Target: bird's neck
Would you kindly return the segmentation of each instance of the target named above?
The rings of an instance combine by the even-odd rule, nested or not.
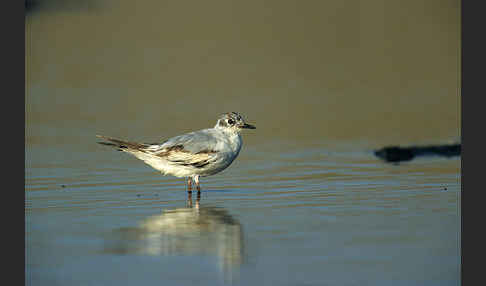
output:
[[[239,130],[235,129],[224,127],[217,123],[214,129],[219,131],[223,134],[227,141],[230,145],[233,150],[238,153],[240,150],[242,145],[242,141],[241,136],[238,131]]]
[[[240,150],[242,145],[242,140],[241,135],[237,132],[226,132],[227,137],[230,144],[232,148],[235,152],[239,153]]]

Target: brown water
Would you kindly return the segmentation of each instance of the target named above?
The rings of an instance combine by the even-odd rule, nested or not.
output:
[[[26,171],[25,179],[26,285],[460,285],[460,228],[461,158],[425,157],[397,165],[382,163],[371,150],[393,144],[436,144],[460,142],[460,20],[459,1],[360,1],[107,1],[63,2],[51,0],[42,2],[26,16]],[[243,133],[244,146],[237,160],[223,173],[202,179],[202,195],[187,197],[183,179],[163,176],[133,157],[96,144],[95,133],[149,143],[193,130],[212,127],[220,113],[238,110],[257,128]]]

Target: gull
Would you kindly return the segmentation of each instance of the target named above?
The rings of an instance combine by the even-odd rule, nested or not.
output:
[[[238,155],[242,146],[242,139],[240,133],[243,129],[257,129],[253,125],[246,123],[242,116],[236,112],[229,112],[223,114],[219,117],[215,126],[211,128],[196,131],[177,136],[169,139],[161,143],[137,143],[99,135],[95,135],[99,138],[101,138],[109,142],[97,142],[97,143],[117,148],[117,150],[129,153],[159,171],[164,175],[169,175],[187,178],[188,191],[192,192],[192,182],[194,182],[199,193],[200,187],[199,177],[204,177],[216,174],[227,168],[234,160]]]

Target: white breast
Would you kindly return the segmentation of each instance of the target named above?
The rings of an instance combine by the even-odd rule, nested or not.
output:
[[[241,136],[237,133],[230,134],[225,134],[224,138],[216,149],[218,150],[218,160],[212,164],[208,166],[202,170],[200,175],[203,176],[213,175],[227,168],[234,160],[238,155],[241,149],[242,145],[242,141]]]

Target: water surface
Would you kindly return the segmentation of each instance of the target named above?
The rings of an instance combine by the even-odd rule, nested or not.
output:
[[[31,164],[26,179],[26,209],[27,281],[33,284],[55,283],[77,285],[135,284],[154,285],[167,281],[171,285],[191,285],[196,281],[201,284],[216,285],[231,282],[240,285],[259,284],[300,285],[304,280],[309,285],[337,284],[342,285],[372,284],[377,285],[454,285],[458,282],[460,261],[460,160],[439,158],[418,159],[405,164],[391,165],[380,162],[368,152],[346,152],[336,153],[323,149],[264,154],[254,146],[248,146],[231,168],[218,175],[202,179],[203,189],[199,199],[195,191],[190,198],[186,193],[184,180],[164,177],[126,154],[105,150],[84,154],[93,158],[93,163],[83,168],[68,164],[69,159],[50,166]]]

